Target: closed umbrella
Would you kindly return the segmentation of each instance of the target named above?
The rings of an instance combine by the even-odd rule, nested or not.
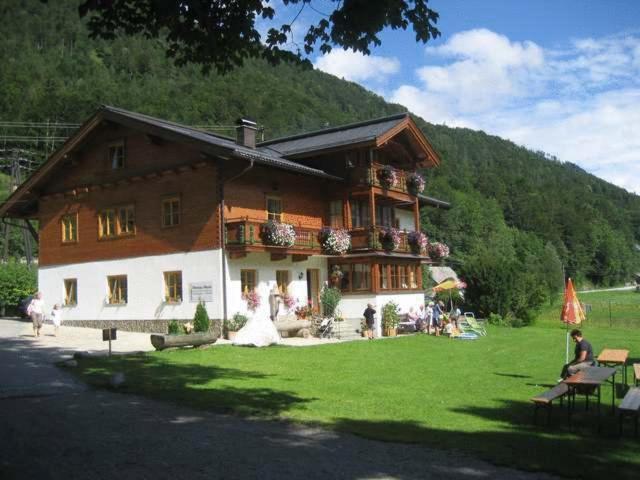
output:
[[[572,282],[571,278],[569,278],[566,285],[563,304],[561,315],[561,321],[565,323],[567,329],[566,344],[566,361],[568,364],[569,350],[569,324],[578,325],[584,321],[586,317],[583,308],[579,301]]]

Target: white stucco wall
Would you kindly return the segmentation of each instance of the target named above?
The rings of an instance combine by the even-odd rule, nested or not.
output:
[[[381,294],[377,295],[373,294],[351,295],[347,295],[343,297],[338,308],[340,309],[344,317],[349,318],[361,318],[368,302],[375,305],[375,309],[380,312],[383,305],[392,300],[396,302],[399,306],[401,313],[407,313],[410,307],[418,308],[419,305],[424,303],[424,294],[421,292],[416,293],[415,292],[405,293]]]
[[[399,223],[399,228],[403,230],[405,229],[408,231],[415,231],[415,224],[413,211],[408,210],[404,209],[396,208],[395,211],[395,217]]]
[[[209,251],[151,256],[105,261],[98,261],[60,266],[40,267],[38,274],[39,289],[43,292],[46,309],[50,309],[56,303],[64,304],[64,279],[77,278],[78,305],[63,308],[63,319],[74,320],[138,320],[161,319],[184,319],[193,318],[197,303],[189,301],[189,284],[196,282],[206,282],[212,285],[214,301],[205,303],[211,319],[222,318],[221,250],[207,250]],[[107,300],[108,291],[107,276],[127,274],[128,301],[127,305],[108,305]],[[165,286],[163,273],[169,271],[182,271],[183,301],[178,304],[169,304],[164,301]]]
[[[235,312],[248,314],[246,303],[242,298],[240,271],[244,269],[252,269],[257,271],[257,289],[261,299],[261,305],[255,314],[269,316],[269,307],[268,300],[269,294],[276,283],[276,270],[288,270],[290,281],[288,292],[301,304],[305,304],[307,300],[307,269],[319,269],[320,279],[320,289],[327,281],[327,258],[319,256],[309,257],[306,261],[298,262],[293,262],[290,256],[282,260],[272,261],[269,253],[250,253],[246,257],[238,259],[228,259],[227,290],[228,316],[232,317]],[[281,309],[280,314],[287,313]]]

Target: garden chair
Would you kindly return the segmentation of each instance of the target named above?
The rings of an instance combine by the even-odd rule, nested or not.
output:
[[[476,319],[474,314],[471,312],[465,312],[463,318],[459,320],[462,330],[474,332],[482,336],[486,336],[487,334],[485,327],[479,324]]]

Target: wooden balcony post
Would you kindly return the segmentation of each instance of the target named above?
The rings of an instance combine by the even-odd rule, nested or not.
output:
[[[369,200],[370,206],[369,204],[370,210],[369,214],[370,216],[370,224],[375,230],[376,222],[375,197],[375,195],[374,191],[371,187],[369,190]]]
[[[419,203],[418,198],[415,199],[414,208],[414,218],[415,230],[417,231],[421,230],[420,220],[420,216]]]
[[[351,215],[351,211],[349,198],[348,191],[345,189],[343,197],[343,227],[349,230],[352,228]]]

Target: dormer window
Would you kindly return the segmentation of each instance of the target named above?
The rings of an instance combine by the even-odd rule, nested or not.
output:
[[[278,222],[282,222],[282,200],[278,197],[271,196],[267,196],[266,201],[267,219],[273,221]]]
[[[113,170],[124,168],[125,164],[125,150],[124,141],[119,141],[113,143],[109,145],[109,159],[111,166]]]

